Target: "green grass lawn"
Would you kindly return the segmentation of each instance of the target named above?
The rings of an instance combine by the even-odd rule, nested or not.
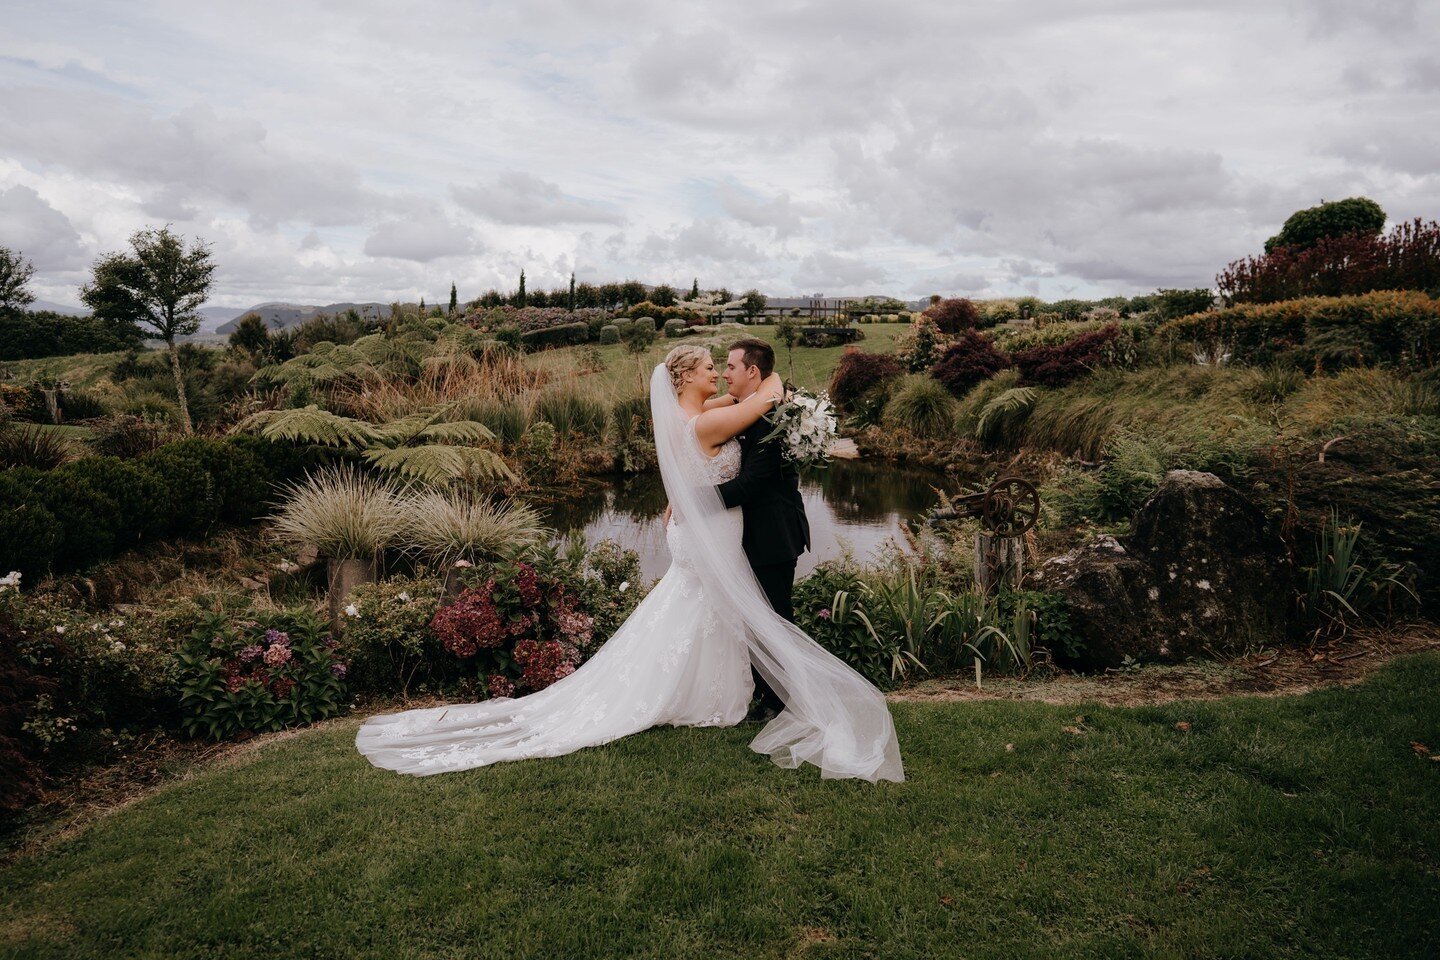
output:
[[[642,394],[641,370],[647,384],[650,370],[675,346],[690,342],[726,345],[741,337],[752,336],[767,340],[776,348],[778,372],[799,386],[818,391],[826,388],[844,347],[814,348],[798,346],[793,349],[793,378],[785,347],[774,337],[774,325],[756,325],[740,331],[728,329],[677,339],[658,338],[641,361],[627,353],[622,345],[592,345],[554,349],[530,354],[526,362],[551,372],[553,382],[572,381],[608,403]],[[894,353],[898,339],[912,328],[910,324],[858,324],[865,337],[858,345],[867,352]],[[579,351],[597,350],[601,359],[600,370],[588,373],[577,371]]]
[[[569,756],[415,779],[371,768],[352,748],[355,719],[272,741],[161,789],[76,836],[0,868],[0,955],[8,957],[654,957],[1422,957],[1440,940],[1440,765],[1411,750],[1412,739],[1440,748],[1440,653],[1400,659],[1355,688],[1326,688],[1297,698],[1243,698],[1146,708],[1071,708],[1008,702],[894,705],[909,781],[873,786],[778,769],[745,747],[753,729],[657,730]]]

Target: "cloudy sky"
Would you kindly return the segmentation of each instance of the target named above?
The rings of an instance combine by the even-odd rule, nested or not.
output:
[[[539,0],[509,3],[277,2],[7,2],[0,69],[0,243],[32,258],[40,297],[70,304],[96,255],[121,248],[134,230],[164,224],[210,243],[219,266],[213,305],[444,298],[453,279],[463,298],[513,284],[522,266],[532,287],[626,278],[792,294],[1103,296],[1210,283],[1224,263],[1257,250],[1291,211],[1323,200],[1368,194],[1395,219],[1440,217],[1440,3],[1427,0],[901,0],[882,2]]]

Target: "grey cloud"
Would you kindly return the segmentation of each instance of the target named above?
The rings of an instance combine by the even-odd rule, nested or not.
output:
[[[676,228],[665,234],[651,234],[641,246],[640,253],[646,259],[655,263],[682,265],[701,263],[759,264],[768,260],[767,254],[752,242],[745,240],[721,222],[711,219],[702,219]]]
[[[84,265],[85,258],[79,234],[66,216],[48,203],[32,187],[17,185],[0,192],[0,244],[21,252],[33,263],[37,271],[63,271],[76,269]]]
[[[233,203],[261,222],[284,222],[305,219],[320,225],[354,224],[389,204],[380,195],[363,189],[354,168],[329,158],[300,156],[268,143],[265,127],[256,121],[222,116],[206,105],[196,104],[169,116],[156,116],[136,104],[113,96],[32,87],[13,90],[0,101],[0,148],[50,168],[68,169],[78,174],[146,186],[159,208],[182,209],[201,203]]]
[[[798,206],[786,192],[768,199],[730,184],[721,184],[716,189],[716,199],[729,215],[751,225],[773,229],[777,237],[788,237],[801,231],[802,217]]]
[[[425,263],[442,258],[472,254],[478,250],[477,241],[468,229],[439,214],[414,216],[389,220],[379,225],[366,239],[363,250],[367,256],[393,258]]]
[[[452,197],[465,209],[500,223],[517,225],[540,226],[575,223],[621,224],[625,219],[620,212],[602,204],[563,193],[558,185],[522,171],[511,170],[502,173],[490,182],[467,186],[451,185]]]
[[[884,269],[869,260],[821,251],[806,256],[801,262],[791,280],[802,290],[820,290],[840,288],[851,289],[867,284],[881,284],[889,279]]]

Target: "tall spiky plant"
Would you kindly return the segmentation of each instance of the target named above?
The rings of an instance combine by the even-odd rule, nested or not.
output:
[[[452,566],[456,561],[479,562],[510,559],[541,540],[546,533],[539,514],[527,505],[516,501],[498,502],[466,492],[432,489],[414,491],[404,499],[405,528],[408,549],[422,558],[443,568]]]
[[[278,539],[297,546],[313,545],[321,556],[336,560],[371,560],[380,555],[403,528],[405,514],[400,496],[390,484],[359,471],[347,464],[315,472],[284,487],[282,497],[272,518],[272,532]]]

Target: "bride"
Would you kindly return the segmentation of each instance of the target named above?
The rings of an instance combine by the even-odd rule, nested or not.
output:
[[[746,400],[728,405],[715,397],[717,374],[708,350],[694,345],[674,348],[652,374],[650,389],[657,455],[673,518],[665,530],[673,564],[612,637],[578,670],[542,690],[520,698],[413,710],[370,718],[359,729],[355,746],[374,766],[420,776],[527,758],[556,756],[617,739],[656,726],[733,726],[743,719],[753,690],[752,663],[786,707],[757,734],[750,747],[785,768],[813,763],[824,777],[900,781],[905,779],[893,725],[884,697],[875,687],[771,609],[743,554],[741,510],[725,508],[715,485],[736,476],[741,456],[736,436],[755,424],[782,394],[781,381],[773,374]]]

